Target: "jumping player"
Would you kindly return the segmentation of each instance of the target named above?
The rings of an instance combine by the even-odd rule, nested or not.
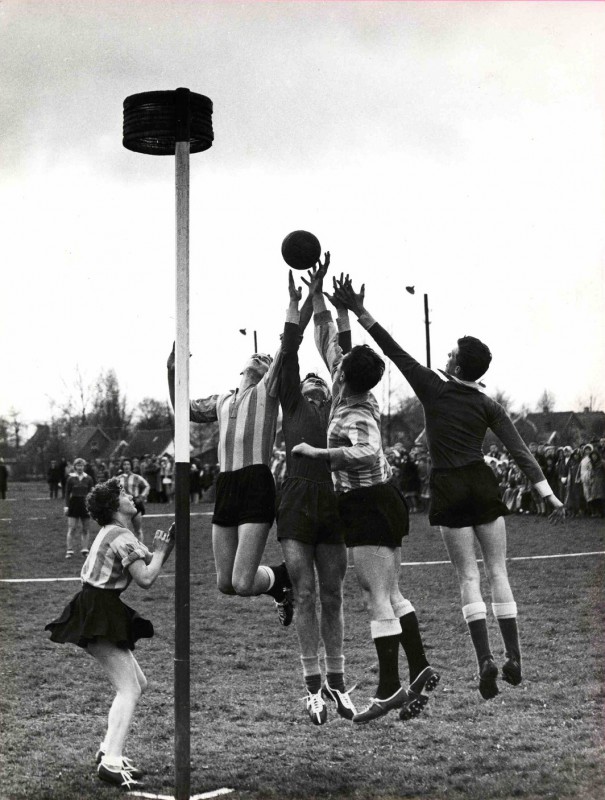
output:
[[[279,406],[276,378],[279,372],[279,357],[274,361],[270,355],[255,353],[244,364],[239,389],[190,402],[190,420],[199,423],[219,421],[219,473],[216,486],[216,500],[213,518],[212,539],[219,591],[227,595],[254,596],[267,593],[274,599],[280,622],[284,626],[290,625],[293,615],[290,580],[285,565],[266,566],[260,564],[270,528],[274,522],[276,494],[274,479],[269,466],[274,444]],[[167,364],[170,396],[174,407],[174,347]]]
[[[460,587],[463,617],[467,623],[476,654],[479,670],[479,691],[484,699],[491,699],[499,693],[497,682],[498,670],[490,648],[486,620],[486,605],[482,598],[474,545],[475,539],[479,542],[492,595],[492,609],[502,635],[506,659],[502,668],[502,679],[515,686],[521,683],[521,658],[517,622],[517,608],[509,582],[506,565],[506,531],[503,517],[509,512],[500,499],[497,479],[483,459],[482,444],[488,427],[496,434],[539,493],[552,506],[551,521],[565,518],[564,506],[553,493],[538,464],[524,443],[503,407],[483,393],[483,386],[477,382],[490,366],[491,354],[486,345],[474,337],[461,337],[451,351],[444,371],[435,372],[423,366],[401,348],[364,308],[365,286],[356,294],[348,276],[334,283],[335,297],[356,315],[360,323],[403,374],[422,404],[424,410],[427,442],[432,462],[429,520],[431,525],[440,527],[449,556],[456,570]]]
[[[301,382],[298,354],[304,330],[311,316],[312,303],[310,295],[300,312],[301,289],[296,289],[291,270],[288,277],[290,302],[282,340],[282,361],[279,379],[279,397],[282,409],[282,427],[286,448],[287,476],[280,491],[277,515],[277,534],[292,583],[296,610],[295,624],[300,646],[304,678],[307,689],[306,706],[309,717],[318,726],[328,721],[326,699],[334,703],[337,713],[346,719],[352,719],[356,711],[345,688],[343,644],[344,625],[343,612],[343,583],[347,567],[346,549],[330,472],[326,464],[303,456],[292,458],[292,448],[301,442],[320,447],[326,447],[331,398],[328,384],[320,377],[310,372]],[[323,688],[319,656],[320,639],[324,644],[326,678]],[[341,347],[350,350],[350,330],[341,332]],[[329,263],[329,253],[325,253],[325,263],[318,266],[318,273],[325,274]],[[316,611],[316,571],[319,590],[320,620]]]
[[[328,431],[328,447],[320,447],[304,442],[293,447],[292,454],[326,462],[332,474],[341,520],[345,527],[345,543],[352,551],[355,569],[361,587],[367,594],[371,619],[371,633],[379,660],[379,685],[368,707],[353,716],[353,723],[366,723],[398,708],[400,719],[407,720],[418,715],[429,699],[422,691],[435,689],[440,676],[427,662],[414,608],[402,595],[398,583],[402,537],[408,533],[408,510],[402,496],[390,481],[391,469],[382,450],[379,409],[371,390],[379,383],[384,370],[384,362],[371,348],[359,345],[343,356],[330,312],[326,309],[320,278],[309,285],[313,300],[316,339],[319,350],[332,376],[332,405]],[[400,643],[406,653],[412,682],[407,693],[401,684],[398,664]],[[348,313],[336,303],[341,327],[348,327]]]
[[[58,618],[44,627],[51,632],[51,640],[60,643],[69,642],[85,649],[103,668],[116,692],[109,714],[106,734],[97,754],[98,778],[126,790],[139,788],[143,772],[123,755],[124,743],[139,699],[147,686],[147,680],[133,654],[136,640],[153,637],[153,625],[121,601],[121,592],[133,581],[146,590],[154,583],[173,547],[173,525],[168,533],[157,530],[154,539],[154,549],[152,553],[130,532],[129,525],[137,512],[131,496],[125,493],[117,479],[113,478],[94,487],[86,499],[88,510],[101,527],[81,571],[82,586]]]
[[[68,517],[68,528],[66,538],[66,559],[71,559],[74,554],[74,538],[76,526],[79,520],[81,527],[81,553],[85,558],[89,552],[89,514],[87,510],[85,500],[94,485],[94,479],[84,471],[86,461],[81,458],[76,458],[73,463],[74,472],[69,475],[66,482],[64,515]]]

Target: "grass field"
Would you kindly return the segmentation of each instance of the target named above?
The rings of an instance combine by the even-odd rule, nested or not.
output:
[[[404,565],[401,585],[416,607],[430,659],[443,676],[422,717],[403,724],[394,713],[368,726],[356,727],[332,715],[330,724],[315,728],[304,714],[303,687],[295,628],[281,629],[269,598],[226,598],[216,592],[210,542],[210,515],[192,518],[192,795],[228,786],[235,800],[282,798],[373,800],[377,798],[473,798],[605,798],[604,697],[604,554],[542,559],[543,555],[605,552],[603,521],[574,519],[556,528],[534,517],[508,518],[510,558],[510,577],[519,606],[525,681],[517,689],[501,683],[501,695],[487,704],[477,692],[475,659],[461,614],[453,569],[448,563]],[[0,687],[0,800],[73,800],[107,798],[118,792],[96,780],[93,756],[103,733],[112,693],[92,659],[75,647],[50,643],[43,629],[78,588],[77,582],[5,582],[9,579],[78,577],[81,561],[64,562],[64,521],[61,501],[48,501],[44,484],[10,484],[8,501],[0,502]],[[173,793],[173,634],[174,564],[171,560],[166,573],[147,593],[133,585],[125,596],[128,603],[155,622],[156,637],[141,643],[135,652],[150,682],[128,740],[127,754],[148,770],[147,792]],[[345,583],[347,681],[358,684],[352,699],[363,707],[376,684],[376,666],[367,617],[352,569]],[[446,561],[440,535],[430,529],[424,516],[416,515],[403,549],[403,562]],[[279,549],[271,532],[266,562],[279,560]],[[494,618],[489,620],[495,654],[502,655]],[[146,531],[168,526],[168,519],[146,519]],[[166,506],[149,506],[148,513],[166,513]],[[202,505],[193,510],[207,512],[212,508]]]

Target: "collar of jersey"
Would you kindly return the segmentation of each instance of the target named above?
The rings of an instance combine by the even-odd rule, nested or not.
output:
[[[454,382],[460,385],[482,392],[484,392],[486,387],[483,383],[463,380],[449,374],[440,369],[436,371],[439,376],[443,380],[447,382]]]

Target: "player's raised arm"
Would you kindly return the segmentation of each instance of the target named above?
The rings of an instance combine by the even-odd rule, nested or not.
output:
[[[385,329],[371,316],[365,305],[365,284],[362,285],[359,292],[356,293],[349,275],[341,275],[340,279],[334,279],[334,301],[342,304],[356,315],[360,324],[372,337],[384,352],[385,356],[389,358],[402,373],[421,402],[430,393],[440,386],[442,380],[436,373],[421,364],[401,347]]]
[[[313,298],[310,292],[305,299],[304,303],[300,311],[300,318],[299,323],[302,335],[313,315]],[[317,275],[323,281],[329,267],[330,261],[330,253],[329,251],[324,254],[324,261],[318,260],[317,264],[308,272],[312,276]],[[307,286],[309,285],[307,281],[303,279]]]
[[[279,382],[279,399],[283,409],[285,410],[294,406],[300,397],[301,392],[300,385],[300,372],[298,356],[299,347],[302,340],[302,333],[299,323],[300,316],[299,307],[302,291],[301,287],[296,287],[291,269],[288,276],[289,302],[281,345],[282,355]]]

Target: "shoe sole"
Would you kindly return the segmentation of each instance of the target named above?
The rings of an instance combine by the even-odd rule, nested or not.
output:
[[[410,700],[410,702],[404,704],[399,713],[399,719],[403,721],[408,721],[419,716],[423,711],[429,700],[429,698],[425,695],[418,694]]]
[[[441,676],[435,669],[429,666],[424,669],[410,684],[409,691],[415,694],[420,694],[424,690],[429,692],[434,690],[440,681]]]

